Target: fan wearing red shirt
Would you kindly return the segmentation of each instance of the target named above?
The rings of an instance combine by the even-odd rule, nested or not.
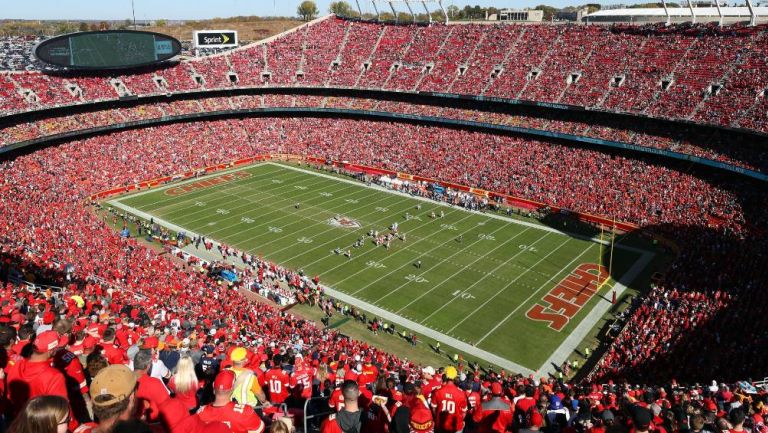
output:
[[[379,370],[376,366],[372,364],[372,359],[370,355],[365,358],[365,362],[362,367],[362,371],[357,380],[360,387],[363,388],[370,383],[374,383],[377,379],[379,374]]]
[[[301,357],[297,357],[295,361],[295,367],[290,379],[290,386],[293,391],[294,396],[298,399],[307,399],[311,398],[312,392],[312,382],[313,374],[312,369],[306,366]]]
[[[513,407],[507,400],[502,397],[503,391],[501,384],[497,382],[491,383],[491,399],[483,403],[476,408],[473,415],[473,420],[477,425],[477,433],[504,433],[511,427],[513,420]]]
[[[115,331],[113,328],[109,328],[104,332],[103,339],[103,343],[101,344],[102,352],[110,365],[121,364],[127,365],[129,363],[129,359],[125,350],[123,350],[115,345]]]
[[[134,370],[138,378],[138,386],[136,394],[137,400],[137,410],[142,418],[144,418],[149,422],[155,422],[159,420],[160,412],[159,406],[166,400],[170,398],[170,393],[161,380],[149,375],[148,371],[152,363],[152,353],[148,350],[142,349],[136,355],[134,359]]]
[[[262,433],[265,427],[264,423],[252,407],[245,405],[241,405],[231,401],[231,397],[236,379],[234,372],[230,370],[223,370],[216,377],[213,384],[214,388],[215,398],[214,402],[208,405],[201,407],[197,414],[200,419],[205,422],[221,421],[231,429],[233,433]]]
[[[61,372],[51,366],[52,353],[60,347],[58,334],[54,331],[46,331],[37,336],[33,344],[33,353],[27,358],[23,358],[9,367],[6,373],[6,380],[7,398],[11,405],[14,415],[18,414],[26,402],[35,397],[43,395],[55,395],[68,399],[65,378]]]
[[[450,433],[462,432],[464,428],[464,420],[467,412],[468,404],[466,396],[464,392],[456,386],[457,371],[452,365],[445,369],[442,386],[434,391],[431,400],[431,405],[435,420],[435,429],[437,432]]]
[[[273,404],[281,404],[286,400],[289,395],[290,378],[286,372],[282,370],[281,366],[282,362],[282,356],[278,355],[273,357],[272,366],[264,375],[264,385],[268,390],[269,401]]]

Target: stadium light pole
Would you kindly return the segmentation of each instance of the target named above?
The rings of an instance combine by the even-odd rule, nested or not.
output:
[[[136,30],[136,22],[135,7],[134,0],[131,0],[131,4],[133,21],[133,29]]]

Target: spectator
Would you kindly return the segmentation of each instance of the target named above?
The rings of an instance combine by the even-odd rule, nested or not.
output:
[[[235,373],[231,370],[224,370],[217,375],[213,385],[215,395],[215,399],[211,404],[201,407],[197,413],[200,419],[205,422],[221,421],[228,425],[233,433],[263,433],[265,424],[251,406],[239,404],[232,401],[232,394],[235,384],[236,378]],[[271,425],[273,426],[278,422],[276,421]]]
[[[70,420],[70,415],[69,406],[67,400],[59,396],[45,395],[30,399],[10,426],[8,432],[11,433],[67,433]]]
[[[33,353],[27,358],[22,359],[10,366],[6,374],[7,397],[11,405],[14,416],[20,412],[22,408],[29,400],[39,396],[59,396],[67,400],[67,392],[64,375],[50,365],[53,354],[59,347],[60,343],[58,334],[54,331],[46,331],[37,336],[33,343]]]
[[[320,433],[361,433],[364,417],[364,413],[358,405],[358,400],[360,396],[360,390],[356,381],[348,380],[342,384],[341,389],[344,401],[344,406],[336,413],[331,415],[322,423]]]
[[[176,373],[170,379],[168,383],[168,387],[176,399],[180,400],[190,412],[194,412],[198,408],[199,404],[197,397],[198,392],[202,386],[201,381],[199,381],[195,372],[195,367],[192,358],[187,354],[182,355],[176,368]]]

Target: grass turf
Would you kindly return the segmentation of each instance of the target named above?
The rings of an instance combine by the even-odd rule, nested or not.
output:
[[[274,164],[261,164],[241,170],[243,177],[176,195],[169,195],[177,185],[119,199],[121,203],[189,230],[294,269],[302,269],[309,275],[320,275],[322,283],[391,312],[534,370],[538,369],[592,308],[595,302],[607,302],[608,284],[583,307],[560,332],[550,329],[546,323],[532,321],[525,316],[526,311],[580,264],[597,262],[602,248],[594,242],[517,223],[384,191]],[[367,236],[362,248],[352,248],[353,243],[371,229],[383,232],[395,221],[407,236],[407,241],[393,240],[390,250],[375,246]],[[616,248],[613,259],[613,275],[623,275],[639,257],[639,253]],[[359,228],[336,227],[329,222],[337,216],[343,216],[359,223]],[[352,251],[351,259],[332,253],[335,248]],[[406,211],[414,217],[406,221]],[[421,269],[413,266],[420,259]],[[438,218],[429,217],[433,210]]]

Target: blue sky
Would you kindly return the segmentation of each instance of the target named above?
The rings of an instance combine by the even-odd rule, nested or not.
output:
[[[164,18],[169,19],[199,19],[245,15],[266,15],[294,16],[297,6],[302,0],[134,0],[137,20]],[[69,20],[86,19],[97,19],[120,20],[131,17],[131,0],[33,0],[23,1],[1,0],[2,4],[0,11],[0,19],[65,19]],[[518,0],[514,2],[507,0],[488,1],[482,0],[442,0],[445,6],[453,4],[461,8],[468,4],[473,5],[504,7],[518,7],[533,6],[543,3],[559,6],[565,6],[579,3],[567,0]],[[322,14],[326,13],[331,0],[315,0]],[[365,4],[364,10],[373,11],[368,0],[360,0],[361,8]],[[381,3],[379,9],[388,10],[388,5]],[[350,4],[354,5],[354,0],[347,0]],[[420,5],[414,10],[423,10]]]

